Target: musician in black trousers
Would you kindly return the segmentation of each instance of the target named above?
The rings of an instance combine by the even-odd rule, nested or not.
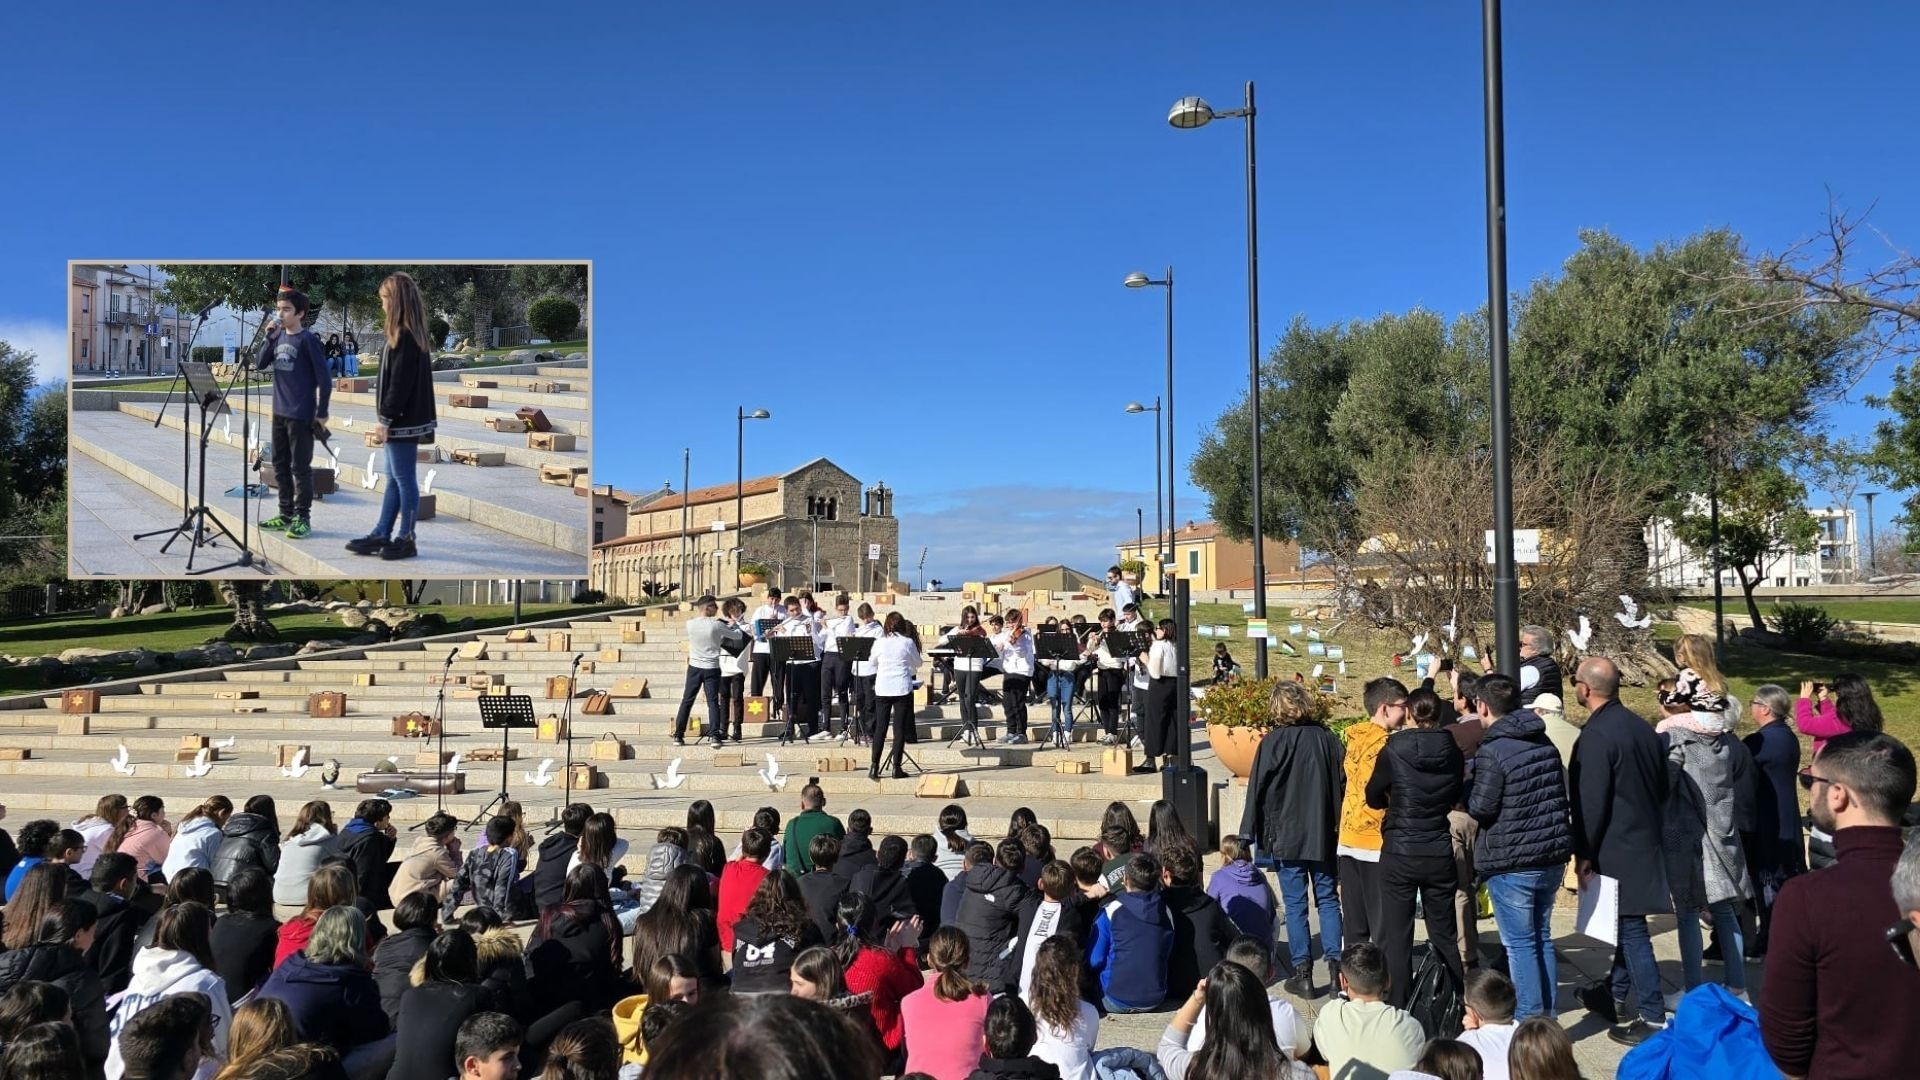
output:
[[[772,662],[769,644],[759,626],[760,622],[767,620],[779,621],[787,617],[781,591],[776,585],[767,590],[766,601],[754,611],[750,628],[755,636],[751,664],[751,696],[764,696],[770,673],[773,685],[773,709],[780,709],[784,700],[784,673]]]
[[[896,611],[889,613],[883,625],[883,636],[875,643],[872,655],[875,668],[876,722],[871,736],[872,746],[869,779],[879,781],[883,749],[890,728],[893,733],[893,747],[889,757],[891,776],[896,779],[908,778],[901,762],[905,743],[909,741],[915,723],[913,713],[913,680],[920,663],[915,631],[911,623]]]
[[[1095,671],[1095,700],[1103,733],[1100,740],[1103,745],[1115,745],[1118,741],[1118,723],[1122,690],[1126,679],[1125,656],[1113,655],[1105,638],[1115,630],[1115,612],[1109,608],[1099,612],[1099,628],[1095,633],[1096,641],[1090,646],[1096,658]]]
[[[772,637],[804,637],[812,642],[814,659],[787,662],[785,666],[786,718],[789,730],[796,730],[804,738],[811,738],[819,732],[816,726],[819,717],[820,669],[819,657],[824,644],[821,631],[810,615],[804,614],[799,596],[788,597],[786,620],[771,633]]]
[[[838,730],[841,734],[852,734],[860,730],[855,722],[854,699],[854,686],[849,663],[839,650],[839,638],[854,636],[859,623],[849,614],[850,599],[846,593],[839,593],[835,601],[836,616],[826,622],[821,668],[821,681],[819,730],[835,731],[832,721],[833,706],[838,702],[841,719]]]

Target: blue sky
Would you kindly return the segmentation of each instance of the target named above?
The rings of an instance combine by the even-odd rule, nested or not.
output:
[[[1120,287],[1127,271],[1175,265],[1179,286],[1175,435],[1182,459],[1246,381],[1244,234],[1239,124],[1176,132],[1163,117],[1185,93],[1231,108],[1248,78],[1260,86],[1261,306],[1268,340],[1296,313],[1322,323],[1424,305],[1452,315],[1485,301],[1477,5],[1088,4],[623,6],[588,15],[517,5],[325,5],[280,28],[256,6],[213,2],[151,30],[149,7],[109,3],[83,25],[61,10],[21,4],[0,19],[13,50],[5,99],[7,259],[0,261],[0,336],[51,350],[64,342],[63,261],[71,257],[592,258],[596,264],[597,477],[637,489],[680,478],[680,448],[691,445],[695,486],[732,480],[735,406],[773,410],[748,432],[748,474],[785,470],[821,454],[897,490],[906,564],[928,546],[927,576],[955,580],[1047,561],[1100,570],[1142,506],[1153,528],[1151,421],[1121,410],[1162,390],[1160,296]],[[1510,275],[1516,285],[1556,270],[1583,227],[1605,227],[1642,246],[1724,224],[1774,249],[1819,229],[1830,191],[1908,247],[1920,243],[1920,151],[1904,136],[1910,50],[1920,15],[1910,4],[1849,5],[1630,2],[1604,5],[1509,5],[1506,24]],[[1179,518],[1205,518],[1204,498],[1182,485]],[[1864,430],[1869,411],[1841,408],[1839,430]]]

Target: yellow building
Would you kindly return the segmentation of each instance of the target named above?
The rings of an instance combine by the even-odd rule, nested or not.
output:
[[[1091,592],[1105,594],[1106,588],[1103,577],[1096,577],[1059,564],[1027,567],[1007,574],[986,578],[983,583],[987,593],[1028,593],[1041,590],[1064,595]]]
[[[1193,592],[1253,588],[1252,542],[1227,538],[1214,522],[1189,522],[1171,537],[1174,576],[1187,579]],[[1264,545],[1266,574],[1269,586],[1330,582],[1335,579],[1329,569],[1311,562],[1304,565],[1300,547],[1289,541],[1267,540]],[[1147,565],[1148,589],[1158,589],[1152,569],[1157,554],[1166,550],[1170,538],[1163,534],[1121,542],[1116,546],[1120,562],[1137,559]]]

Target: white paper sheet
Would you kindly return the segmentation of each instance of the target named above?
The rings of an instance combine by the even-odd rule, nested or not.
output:
[[[1618,945],[1619,900],[1617,879],[1596,874],[1579,890],[1576,931],[1610,945]]]

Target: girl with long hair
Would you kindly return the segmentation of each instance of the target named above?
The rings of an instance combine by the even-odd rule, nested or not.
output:
[[[15,984],[0,996],[0,1047],[12,1042],[27,1028],[39,1023],[66,1021],[70,1013],[70,998],[66,991],[51,983],[37,980],[28,980]]]
[[[0,1077],[4,1080],[83,1080],[87,1075],[86,1063],[74,1028],[69,1023],[47,1022],[31,1026],[6,1043],[4,1055],[0,1060]]]
[[[347,550],[359,555],[377,555],[386,561],[410,558],[417,554],[415,532],[420,498],[416,476],[419,445],[432,443],[437,421],[432,369],[433,355],[425,303],[415,280],[405,272],[395,272],[383,281],[378,292],[384,317],[386,348],[375,379],[378,419],[373,432],[386,447],[387,477],[380,514],[371,533],[347,542]]]
[[[322,866],[310,876],[303,910],[282,924],[278,932],[278,943],[274,958],[275,969],[306,946],[320,917],[333,908],[354,906],[358,898],[357,886],[351,870],[343,865]]]
[[[66,867],[57,864],[41,863],[29,869],[11,900],[0,913],[4,920],[4,931],[0,933],[0,943],[7,950],[21,949],[34,940],[42,918],[69,895]]]
[[[1137,656],[1141,670],[1147,681],[1142,737],[1144,742],[1144,760],[1132,771],[1149,775],[1156,771],[1155,758],[1177,754],[1182,733],[1178,729],[1178,658],[1175,643],[1176,624],[1170,619],[1163,619],[1153,626],[1153,636],[1148,648]]]
[[[85,901],[65,899],[55,901],[38,921],[36,933],[26,946],[0,954],[0,991],[11,992],[23,982],[48,982],[65,992],[73,1026],[79,1034],[82,1051],[91,1071],[102,1069],[111,1045],[104,987],[84,953],[93,945],[99,913]]]
[[[481,984],[476,941],[467,931],[457,928],[444,931],[435,938],[412,972],[413,986],[404,993],[394,1026],[397,1034],[394,1061],[389,1076],[395,1078],[411,1077],[438,1080],[453,1055],[459,1026],[474,1014],[494,1010],[494,994]]]
[[[889,759],[891,777],[898,779],[908,776],[901,765],[905,744],[913,739],[914,723],[912,702],[914,675],[921,660],[918,647],[903,616],[891,611],[882,625],[882,636],[873,644],[868,663],[873,667],[874,718],[871,745],[869,779],[878,782],[888,733],[892,731],[893,747]]]
[[[207,999],[213,1015],[213,1057],[224,1060],[232,1014],[224,982],[216,972],[211,941],[214,917],[211,907],[197,901],[187,901],[163,910],[156,919],[152,946],[135,954],[130,984],[119,997],[110,1023],[114,1041],[107,1063],[107,1076],[118,1077],[124,1075],[119,1037],[133,1018],[163,999],[183,993],[198,993]]]
[[[272,872],[274,903],[296,907],[304,903],[308,881],[330,850],[337,831],[329,802],[314,799],[301,807],[281,849],[280,862]]]
[[[190,867],[209,868],[221,839],[221,830],[234,810],[231,800],[222,793],[208,797],[186,814],[178,824],[162,866],[163,875],[170,880],[182,870]]]
[[[321,914],[304,949],[276,968],[259,991],[259,997],[282,999],[290,1008],[296,1028],[311,1041],[335,1047],[341,1054],[348,1075],[363,1075],[372,1063],[391,1059],[394,1047],[390,1021],[380,1004],[379,990],[370,970],[367,946],[367,920],[355,907],[335,906]]]
[[[1700,634],[1685,634],[1676,641],[1674,652],[1678,672],[1671,687],[1660,692],[1659,699],[1662,706],[1685,707],[1688,711],[1669,716],[1660,722],[1659,729],[1663,734],[1675,726],[1684,726],[1710,738],[1730,729],[1738,717],[1727,691],[1726,680],[1717,667],[1712,640]]]
[[[248,1074],[261,1059],[300,1042],[291,1012],[285,1002],[269,998],[256,998],[235,1010],[228,1040],[228,1055],[226,1065],[215,1075],[214,1080],[235,1080]]]
[[[986,986],[972,981],[966,974],[972,961],[968,936],[955,926],[942,926],[933,933],[927,954],[933,980],[904,998],[901,1007],[907,1051],[905,1071],[925,1072],[941,1080],[964,1080],[979,1063],[984,1042],[986,1013],[992,996]]]
[[[1549,1017],[1534,1017],[1523,1021],[1516,1027],[1509,1049],[1508,1063],[1510,1080],[1582,1080],[1570,1038],[1557,1021]]]
[[[271,797],[263,794],[250,797],[239,812],[232,815],[223,828],[223,840],[215,852],[211,868],[216,886],[226,888],[240,871],[250,867],[258,867],[271,874],[277,870],[280,856],[280,830],[275,802]]]
[[[1031,1054],[1058,1067],[1062,1080],[1086,1080],[1091,1074],[1091,1057],[1098,1037],[1099,1011],[1081,996],[1080,983],[1084,952],[1074,938],[1064,934],[1057,934],[1043,942],[1035,955],[1031,984],[1023,999],[1035,1017],[1037,1038]]]
[[[1241,1080],[1246,1077],[1278,1077],[1290,1075],[1291,1064],[1279,1045],[1266,992],[1258,977],[1237,963],[1217,963],[1178,1010],[1162,1037],[1155,1053],[1170,1080]],[[1203,1005],[1209,1017],[1205,1042],[1197,1052],[1187,1050],[1188,1037]]]
[[[567,876],[561,901],[543,910],[527,945],[528,970],[534,994],[554,1004],[578,1001],[591,1013],[610,1007],[619,995],[623,940],[620,925],[607,899],[608,887],[605,873],[596,865],[587,863],[574,867]]]
[[[119,845],[131,827],[131,813],[128,801],[124,795],[115,793],[100,797],[92,814],[76,822],[74,827],[86,841],[86,852],[73,867],[83,877],[90,875],[94,863],[102,853],[118,850]]]
[[[1813,751],[1816,756],[1831,738],[1851,732],[1881,732],[1884,724],[1882,713],[1866,680],[1857,674],[1843,672],[1825,686],[1812,682],[1803,682],[1794,705],[1794,725],[1801,733],[1811,737]]]
[[[210,871],[190,867],[167,882],[161,901],[160,913],[186,902],[199,902],[211,911],[218,905]],[[134,936],[137,948],[146,948],[151,944],[157,929],[157,918],[149,918]]]
[[[703,829],[710,834],[715,831],[715,816],[714,809],[710,801],[703,799],[695,799],[687,808],[686,827],[690,834],[694,829]]]
[[[640,974],[650,971],[655,960],[664,956],[677,954],[694,961],[703,978],[716,984],[723,978],[712,894],[707,871],[696,865],[684,863],[668,871],[659,899],[635,921],[633,933],[633,971]]]
[[[830,947],[843,972],[847,994],[866,996],[867,1019],[890,1059],[901,1051],[904,1041],[904,1028],[900,1013],[900,1001],[923,985],[915,948],[921,930],[917,919],[895,922],[887,912],[884,927],[882,914],[866,894],[856,891],[842,895],[834,912],[835,937]]]
[[[616,1032],[611,1022],[605,1018],[590,1018],[576,1021],[564,1027],[548,1046],[545,1067],[537,1080],[611,1080],[618,1074],[621,1063],[621,1049]]]
[[[524,808],[519,801],[509,800],[501,804],[500,815],[509,818],[514,824],[513,831],[505,842],[505,846],[514,850],[518,858],[518,865],[523,869],[530,865],[530,857],[535,846],[532,838],[526,827]]]
[[[795,956],[805,948],[822,943],[819,927],[811,917],[795,877],[782,868],[769,872],[755,891],[742,917],[735,923],[732,975],[732,988],[735,993],[784,993],[788,987],[788,975]]]
[[[131,804],[126,834],[120,840],[115,849],[134,858],[137,878],[144,882],[150,873],[161,869],[169,853],[174,826],[166,820],[164,801],[153,795],[143,795]]]
[[[974,838],[968,830],[968,817],[964,808],[958,804],[949,804],[940,811],[937,821],[937,831],[942,842],[935,858],[935,865],[951,880],[964,870],[966,849]]]
[[[278,943],[279,921],[273,917],[272,881],[260,868],[250,868],[240,872],[229,886],[226,913],[216,921],[212,936],[217,972],[222,976],[230,1001],[238,1001],[260,984],[271,970]]]
[[[1181,846],[1197,851],[1197,845],[1194,838],[1181,820],[1172,804],[1163,798],[1152,803],[1149,812],[1148,834],[1144,846],[1144,852],[1161,860],[1169,846]]]

